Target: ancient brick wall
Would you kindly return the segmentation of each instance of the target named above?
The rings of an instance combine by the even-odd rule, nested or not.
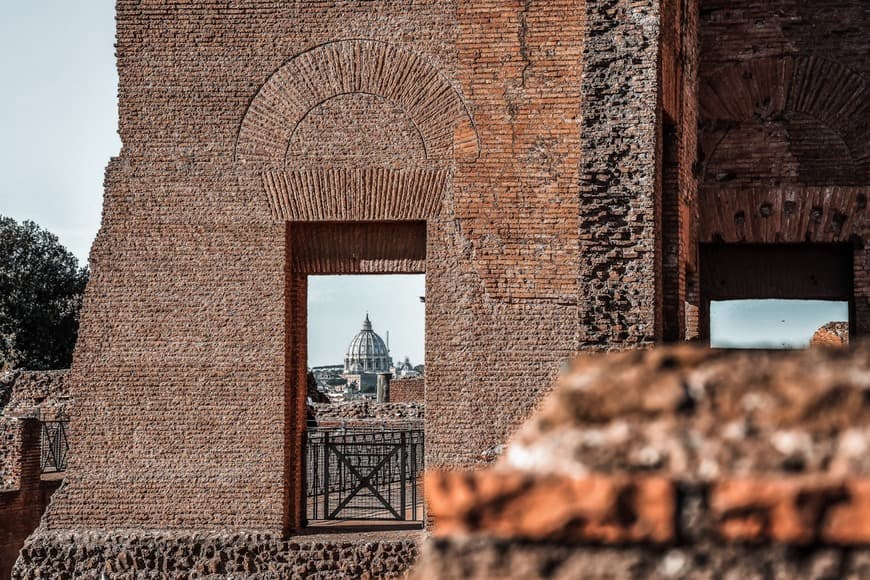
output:
[[[417,378],[415,379],[397,379],[390,382],[390,401],[395,403],[406,402],[423,402],[425,394],[425,378]]]
[[[865,450],[870,442],[870,408],[863,395],[870,386],[870,343],[856,349],[817,349],[780,355],[716,352],[685,347],[582,358],[559,381],[554,393],[511,442],[497,465],[487,471],[430,474],[425,484],[436,536],[426,544],[418,578],[629,578],[738,577],[861,578],[870,573],[870,467]]]
[[[103,225],[91,253],[92,275],[70,385],[77,402],[71,430],[78,436],[67,485],[46,517],[46,528],[92,527],[283,529],[297,525],[304,421],[305,289],[308,274],[425,271],[427,275],[427,461],[434,466],[474,465],[485,451],[501,444],[539,402],[548,381],[529,382],[528,377],[550,377],[577,347],[646,344],[657,336],[655,189],[659,35],[658,2],[443,0],[413,6],[394,2],[247,3],[242,8],[215,1],[118,0],[121,154],[108,165]],[[395,237],[396,222],[425,224],[425,263],[421,262],[419,225]]]
[[[842,242],[854,245],[854,295],[852,333],[870,333],[870,256],[868,252],[867,188],[870,182],[870,63],[866,57],[870,44],[870,13],[862,0],[842,0],[824,3],[788,0],[769,2],[706,0],[701,2],[700,45],[701,62],[699,98],[700,106],[701,242],[752,243]]]
[[[78,400],[71,429],[78,435],[67,485],[45,520],[46,529],[127,527],[289,529],[299,524],[304,425],[306,276],[326,273],[427,272],[427,463],[448,468],[477,465],[531,413],[547,390],[550,378],[569,354],[580,348],[618,348],[646,344],[663,337],[662,295],[669,294],[679,333],[680,305],[686,298],[690,199],[669,205],[669,221],[662,221],[662,87],[668,86],[667,110],[679,124],[676,183],[691,190],[692,59],[691,7],[672,13],[663,27],[659,2],[443,0],[417,5],[384,1],[299,3],[247,2],[243,8],[215,1],[118,0],[121,154],[107,170],[104,221],[91,255],[92,273],[70,388]],[[661,230],[681,225],[669,244],[671,286],[663,286]]]
[[[0,466],[4,466],[12,478],[5,480],[0,488],[0,578],[9,578],[14,563],[26,539],[36,528],[52,494],[59,484],[59,480],[41,482],[40,457],[41,453],[40,442],[41,426],[36,418],[20,419],[1,418],[0,423],[0,436],[4,437],[4,447],[7,442],[4,434],[13,433],[12,444],[0,454]]]

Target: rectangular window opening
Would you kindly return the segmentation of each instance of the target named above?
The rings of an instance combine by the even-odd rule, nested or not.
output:
[[[710,345],[714,348],[757,349],[802,349],[814,344],[834,345],[847,344],[849,339],[849,302],[829,300],[775,299],[742,299],[738,300],[714,300],[710,302]]]

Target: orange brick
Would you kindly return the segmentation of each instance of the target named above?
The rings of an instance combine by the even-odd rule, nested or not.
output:
[[[674,538],[675,497],[673,485],[664,478],[638,478],[595,476],[577,479],[564,477],[539,477],[517,472],[490,471],[459,473],[455,472],[429,473],[426,482],[427,498],[436,533],[440,535],[477,532],[505,538],[612,543],[637,542],[668,542]]]

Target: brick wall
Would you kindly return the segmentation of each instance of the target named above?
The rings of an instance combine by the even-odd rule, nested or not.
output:
[[[698,82],[698,24],[699,8],[697,0],[667,0],[662,3],[662,34],[660,59],[661,109],[659,144],[659,192],[661,217],[657,239],[660,245],[661,279],[662,339],[667,342],[690,340],[696,337],[698,300],[696,294],[698,264],[697,249],[698,181],[695,172],[698,156],[697,138],[698,110],[697,88]]]
[[[769,2],[710,0],[702,2],[700,30],[700,107],[701,241],[765,243],[840,242],[854,245],[854,275],[853,334],[870,333],[870,296],[868,288],[868,251],[867,188],[870,183],[870,69],[866,55],[870,45],[870,14],[862,0],[841,0],[825,3],[781,1]]]
[[[870,320],[866,234],[867,136],[865,86],[868,73],[866,11],[859,0],[822,6],[804,2],[609,0],[437,0],[419,5],[384,1],[286,3],[252,0],[241,7],[216,0],[118,0],[121,154],[108,165],[103,223],[91,255],[92,272],[69,389],[77,398],[68,484],[55,498],[40,534],[48,547],[66,531],[84,528],[162,530],[259,529],[277,533],[298,527],[302,502],[302,436],[306,422],[306,276],[327,273],[427,272],[427,465],[447,469],[480,466],[538,406],[562,362],[577,349],[617,349],[694,336],[698,326],[697,241],[739,241],[849,241],[855,244],[856,330],[865,333]],[[687,520],[694,505],[747,512],[705,489],[673,488],[673,478],[651,476],[650,483],[610,479],[540,488],[548,495],[581,498],[598,489],[608,499],[603,509],[576,506],[597,540],[656,541],[693,530],[655,512],[622,526],[625,505],[647,496]],[[629,465],[633,471],[655,472],[662,461],[691,465],[697,475],[726,463],[733,448],[705,442],[726,456],[718,463],[700,462],[691,447],[665,437],[669,445],[590,452],[590,463]],[[852,484],[842,479],[834,486],[751,491],[752,498],[798,496],[824,503]],[[667,382],[640,404],[642,418],[683,397],[684,383]],[[635,428],[608,418],[607,428],[584,431],[591,444]],[[795,514],[774,500],[748,510],[767,519]],[[599,409],[625,401],[618,384],[597,403]],[[37,569],[54,556],[36,549],[25,566]],[[109,551],[137,540],[108,534]],[[787,455],[780,459],[789,468],[816,458]],[[655,441],[660,425],[645,425],[640,435]],[[750,516],[728,529],[753,529]]]
[[[0,423],[0,432],[15,434],[11,437],[14,445],[6,451],[5,466],[14,476],[5,486],[0,487],[0,578],[9,578],[14,563],[25,540],[36,528],[53,492],[61,481],[41,481],[40,449],[41,424],[36,418],[20,419],[1,418]]]
[[[867,125],[867,14],[859,0],[820,5],[803,2],[611,0],[436,0],[427,3],[251,0],[243,6],[216,0],[117,0],[121,154],[108,165],[102,226],[91,253],[92,270],[69,389],[76,402],[68,484],[56,495],[39,533],[48,547],[70,530],[105,529],[110,552],[138,539],[111,535],[120,528],[179,532],[210,529],[292,531],[301,523],[306,380],[306,276],[327,273],[426,273],[426,464],[434,469],[474,468],[497,455],[506,439],[539,406],[561,364],[578,349],[620,349],[695,336],[699,323],[697,241],[726,241],[748,223],[741,241],[848,241],[854,244],[856,331],[865,333],[870,323],[870,259],[866,245]],[[681,528],[618,524],[626,498],[663,492],[661,478],[649,489],[615,480],[602,483],[611,507],[588,518],[599,534],[653,541]],[[638,471],[654,471],[663,454],[653,446],[628,455],[611,454]],[[669,439],[674,456],[703,471],[691,449]],[[640,406],[680,401],[688,382]],[[626,431],[616,419],[605,432],[586,432],[591,443]],[[39,569],[50,550],[35,550],[24,568]],[[693,504],[693,495],[672,495],[679,511]],[[829,491],[808,489],[814,502]],[[758,507],[764,518],[781,508]]]
[[[759,3],[731,12],[723,2],[702,3],[700,32],[693,2],[601,0],[438,0],[419,5],[385,1],[293,3],[253,0],[241,7],[216,1],[117,0],[121,154],[108,165],[103,224],[95,242],[70,388],[77,401],[72,428],[77,437],[67,487],[57,496],[45,521],[45,528],[244,529],[290,530],[301,522],[302,434],[305,426],[306,276],[327,273],[427,273],[426,465],[455,469],[477,465],[534,411],[564,360],[578,349],[621,349],[669,338],[693,336],[697,306],[695,220],[705,206],[727,207],[706,188],[716,166],[739,148],[709,149],[722,120],[755,128],[754,102],[716,103],[708,97],[722,82],[732,100],[741,93],[729,84],[749,70],[769,78],[789,68],[793,86],[804,86],[819,68],[806,47],[833,47],[835,21],[815,9],[782,2],[787,19],[771,17]],[[808,160],[800,170],[776,171],[805,185],[820,185],[802,177],[820,167],[811,149],[829,151],[828,133],[799,122],[795,134],[811,135],[791,158]],[[845,86],[855,88],[866,34],[850,29],[836,67],[822,67]],[[867,250],[855,252],[858,329],[869,320]],[[860,105],[831,98],[787,101],[794,111],[847,111]],[[858,123],[838,128],[854,149],[855,176],[861,175],[863,133]],[[744,185],[772,176],[764,164],[727,183]],[[704,164],[696,164],[695,119],[701,115]],[[750,55],[745,44],[750,32],[763,46],[761,55]],[[736,35],[727,22],[763,22]],[[664,142],[664,117],[675,124],[674,142]],[[702,77],[701,109],[695,110],[695,76]],[[776,113],[779,92],[762,90]],[[857,0],[842,7],[860,22]],[[757,158],[772,160],[782,138]],[[700,73],[693,45],[701,33]],[[775,66],[755,61],[785,55]],[[694,180],[699,173],[705,181],[696,197]],[[800,23],[819,20],[816,33]]]
[[[406,402],[420,402],[424,401],[425,393],[425,378],[417,378],[413,379],[397,379],[390,382],[390,401],[395,403]]]
[[[541,2],[440,0],[413,7],[393,2],[246,3],[244,9],[213,1],[119,0],[117,7],[121,153],[108,167],[103,223],[91,254],[93,275],[86,295],[70,390],[80,396],[71,427],[78,437],[67,483],[46,517],[46,528],[95,527],[289,529],[298,523],[304,408],[305,276],[335,271],[427,272],[427,462],[433,466],[473,466],[525,419],[548,389],[546,381],[529,386],[528,377],[551,377],[564,359],[581,346],[632,345],[652,341],[657,334],[655,281],[645,275],[655,262],[655,164],[658,33],[658,2]],[[397,221],[425,223],[425,264],[421,266],[416,236],[395,248],[378,225]],[[363,235],[366,256],[349,263],[343,258]],[[327,221],[313,246],[309,223]],[[335,222],[361,220],[371,226],[358,231]]]

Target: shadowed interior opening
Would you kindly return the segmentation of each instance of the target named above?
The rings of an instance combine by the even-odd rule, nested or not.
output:
[[[713,347],[756,348],[797,348],[808,345],[814,331],[829,323],[845,323],[846,337],[854,333],[853,262],[853,248],[847,244],[701,244],[701,270],[702,332]]]

